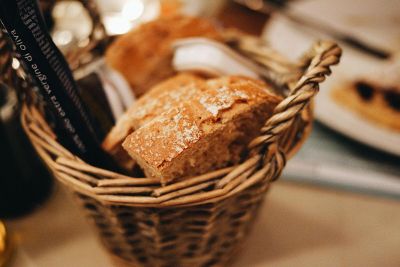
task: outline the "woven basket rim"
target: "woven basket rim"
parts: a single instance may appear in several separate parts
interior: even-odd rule
[[[34,107],[24,106],[21,118],[22,124],[32,143],[40,156],[51,170],[56,178],[73,190],[107,204],[112,204],[147,207],[163,207],[199,205],[222,200],[260,182],[268,184],[278,178],[286,162],[286,156],[278,144],[281,136],[288,131],[297,117],[305,110],[311,111],[310,102],[319,89],[319,84],[331,73],[330,67],[338,63],[341,55],[341,49],[332,41],[319,41],[312,48],[302,59],[306,65],[300,78],[295,82],[290,94],[275,108],[273,116],[268,119],[261,131],[260,135],[249,144],[249,149],[253,152],[250,157],[240,164],[176,182],[166,186],[161,186],[158,179],[131,177],[89,165],[71,153],[56,141],[56,137],[40,114]],[[297,142],[290,155],[299,149],[305,137]],[[309,134],[311,127],[311,120],[305,128],[305,135]]]

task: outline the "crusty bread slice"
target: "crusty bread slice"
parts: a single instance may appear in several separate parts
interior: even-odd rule
[[[157,99],[166,107],[163,112],[149,120],[129,135],[123,143],[123,147],[129,154],[143,169],[147,176],[160,178],[161,183],[165,184],[177,178],[196,175],[233,164],[238,163],[246,149],[247,144],[256,136],[267,118],[271,115],[275,106],[281,101],[281,97],[274,94],[265,83],[253,79],[237,76],[229,76],[216,79],[204,80],[199,80],[195,82],[196,93],[192,94],[187,98],[180,98],[171,105],[171,98],[167,94]],[[176,90],[188,90],[184,85]]]
[[[126,154],[121,145],[125,138],[136,129],[168,109],[179,104],[181,102],[194,97],[201,86],[198,86],[203,79],[193,74],[187,73],[183,73],[164,81],[155,86],[147,93],[131,106],[120,118],[105,138],[102,144],[103,148],[118,159],[124,158],[125,160],[124,154]]]
[[[137,97],[139,97],[149,90],[150,88],[163,80],[172,76],[176,73],[172,66],[172,60],[173,54],[172,43],[178,39],[190,37],[204,37],[219,40],[221,39],[220,33],[215,24],[210,20],[203,18],[199,18],[180,15],[162,17],[157,19],[143,24],[137,28],[117,38],[109,47],[106,52],[105,57],[106,63],[111,67],[120,72],[128,82]]]

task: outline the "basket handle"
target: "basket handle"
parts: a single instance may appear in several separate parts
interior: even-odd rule
[[[318,41],[312,48],[310,52],[306,54],[302,60],[307,66],[305,72],[293,88],[289,96],[279,103],[274,110],[273,116],[268,119],[261,130],[261,134],[248,145],[251,152],[256,152],[261,155],[260,165],[265,166],[272,163],[266,179],[273,181],[277,179],[286,163],[286,155],[278,145],[280,136],[291,126],[295,119],[296,115],[303,111],[309,105],[311,100],[319,92],[319,84],[325,80],[326,76],[331,73],[330,67],[339,63],[342,51],[340,47],[335,43],[330,41]]]

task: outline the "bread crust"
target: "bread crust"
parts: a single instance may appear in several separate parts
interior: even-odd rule
[[[107,64],[121,73],[128,82],[137,97],[143,95],[146,91],[159,82],[176,74],[171,64],[173,53],[171,45],[177,39],[189,37],[204,37],[216,40],[220,40],[220,34],[215,24],[209,20],[203,18],[199,18],[177,15],[168,17],[163,17],[153,21],[144,24],[135,29],[130,32],[119,37],[110,45],[106,52],[105,57]]]
[[[102,146],[107,151],[116,154],[113,150],[120,151],[122,143],[127,136],[138,128],[158,115],[183,101],[184,101],[194,96],[200,89],[200,84],[204,79],[192,73],[181,73],[156,85],[147,93],[133,104],[120,118],[115,125],[107,135],[103,142]]]
[[[253,79],[237,76],[232,76],[215,79],[196,81],[196,92],[186,99],[176,102],[164,111],[142,125],[135,131],[129,135],[123,143],[124,148],[134,160],[138,162],[147,176],[156,177],[164,184],[178,178],[196,175],[237,163],[245,152],[247,144],[256,136],[267,118],[271,115],[274,108],[282,99],[274,94],[265,83]],[[166,107],[172,99],[164,96],[161,100]],[[178,90],[187,90],[184,86]]]

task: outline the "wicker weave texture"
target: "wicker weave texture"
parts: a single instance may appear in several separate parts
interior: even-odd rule
[[[294,81],[289,94],[276,108],[273,115],[266,123],[259,136],[250,143],[248,157],[241,164],[195,177],[190,178],[162,187],[157,180],[150,178],[138,178],[126,176],[89,165],[73,155],[56,141],[56,137],[35,108],[26,106],[23,110],[22,121],[24,128],[40,156],[51,170],[55,177],[75,193],[95,225],[104,244],[113,254],[129,266],[223,266],[235,255],[254,220],[271,181],[278,178],[286,162],[287,155],[298,149],[308,134],[311,122],[310,102],[319,89],[319,85],[330,72],[330,66],[338,63],[341,53],[341,49],[332,42],[318,42],[302,60],[301,75]],[[271,71],[270,78],[279,77],[279,84],[284,74]]]
[[[121,258],[127,263],[139,266],[220,266],[228,262],[234,253],[240,246],[241,242],[250,228],[258,211],[267,186],[258,184],[249,188],[237,195],[219,202],[187,207],[151,208],[130,207],[118,205],[103,205],[92,198],[83,195],[79,195],[83,205],[96,227],[105,246],[114,254]]]

